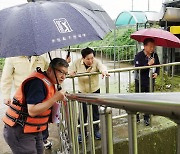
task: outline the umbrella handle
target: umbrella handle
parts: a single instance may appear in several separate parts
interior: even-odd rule
[[[67,57],[65,58],[69,58],[70,54],[70,45],[67,51],[68,51]]]
[[[67,58],[71,57],[70,56],[70,51],[68,51]]]
[[[57,84],[57,89],[58,91],[62,90],[62,88],[60,84]]]

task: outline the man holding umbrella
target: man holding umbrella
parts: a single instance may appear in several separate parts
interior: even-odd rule
[[[28,3],[23,5],[17,6],[2,10],[0,14],[0,43],[0,57],[28,56],[35,55],[40,55],[46,52],[76,44],[102,39],[109,31],[110,33],[110,28],[95,15],[90,11],[80,6],[75,5],[71,3],[45,2],[34,2],[32,3]],[[27,12],[31,12],[30,16]],[[79,24],[79,20],[82,24]],[[36,17],[38,13],[38,18]],[[16,19],[13,17],[16,16]],[[79,19],[77,20],[73,19]]]
[[[155,43],[154,39],[150,38],[146,38],[143,43],[144,45],[144,49],[135,56],[135,60],[134,61],[135,67],[147,66],[156,65],[160,64],[159,59],[157,53],[155,53]],[[140,80],[141,86],[140,84],[141,91],[139,88],[139,76],[138,72],[136,72],[135,77],[135,92],[150,92],[149,72],[149,69],[142,69],[140,72]],[[154,72],[153,73],[153,77],[152,75],[153,81],[153,86],[154,88],[155,80],[159,73],[160,68],[156,68]],[[150,124],[149,119],[150,118],[148,114],[145,114],[144,117],[144,121],[146,126],[148,126]],[[137,114],[137,122],[140,122],[139,114]]]
[[[180,48],[180,40],[176,36],[171,33],[167,31],[162,29],[152,28],[148,28],[146,29],[142,29],[131,34],[131,38],[139,42],[143,42],[144,46],[144,50],[138,53],[135,57],[134,64],[135,62],[135,67],[146,66],[156,65],[160,64],[159,61],[158,55],[154,52],[155,46],[161,46],[169,48]],[[141,88],[141,92],[149,92],[150,83],[149,82],[149,69],[145,69],[141,70],[141,76],[140,74],[141,80],[140,78],[141,83],[140,88]],[[135,82],[135,91],[138,92],[140,91],[139,86],[139,76],[137,72],[136,71]],[[153,80],[153,84],[152,87],[154,87],[155,80],[158,74],[160,69],[157,67],[153,72],[153,77],[152,75]],[[147,125],[149,125],[149,115],[145,115],[144,118],[146,126]],[[137,116],[137,120],[139,123],[139,116]]]
[[[4,137],[11,149],[14,154],[36,153],[41,154],[43,153],[43,147],[42,132],[47,128],[47,124],[51,113],[51,108],[55,102],[61,100],[61,101],[65,100],[65,94],[63,90],[57,91],[55,89],[55,84],[62,84],[65,78],[68,71],[68,63],[64,59],[58,58],[54,58],[50,63],[47,71],[43,72],[41,70],[37,70],[37,72],[33,72],[28,78],[24,80],[14,96],[12,101],[9,106],[5,116],[2,118],[5,124],[4,129]]]

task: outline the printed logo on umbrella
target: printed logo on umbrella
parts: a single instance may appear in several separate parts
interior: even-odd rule
[[[57,28],[60,33],[68,33],[73,31],[68,22],[65,18],[61,18],[59,19],[55,19],[53,20]]]

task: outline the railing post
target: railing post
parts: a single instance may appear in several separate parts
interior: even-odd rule
[[[160,91],[163,91],[164,85],[164,67],[162,67],[162,76],[161,80],[162,86],[162,90]]]
[[[170,73],[172,73],[171,77],[174,77],[174,66],[172,66],[172,72]]]
[[[114,29],[114,70],[116,66],[116,48],[115,50],[116,46],[116,29]]]
[[[91,146],[91,149],[90,147],[91,151],[91,154],[95,154],[95,149],[94,134],[93,119],[92,109],[92,105],[90,104],[87,105],[88,117],[88,123],[90,136],[89,137],[89,141],[91,142],[89,142]]]
[[[72,106],[72,100],[69,104],[69,117],[70,123],[71,135],[72,149],[72,153],[75,154],[76,154],[76,150],[75,137],[74,125],[73,120]]]
[[[177,123],[177,127],[178,131],[177,136],[177,152],[175,153],[179,154],[180,152],[180,123]]]
[[[66,116],[68,115],[68,112],[67,105],[65,105],[62,103],[60,108],[59,115],[59,122],[57,123],[58,129],[59,127],[58,131],[60,142],[60,147],[58,151],[59,152],[63,153],[63,152],[67,153],[70,152],[71,148],[71,144],[70,146],[71,143],[69,142],[70,140],[70,136],[69,123],[68,125],[69,120]]]
[[[78,123],[77,112],[77,102],[75,101],[72,105],[72,110],[73,108],[72,113],[73,111],[73,115],[72,119],[73,117],[74,128],[74,132],[75,134],[74,133],[75,140],[76,150],[76,154],[79,154],[79,148],[78,135],[78,131],[77,127]]]
[[[137,154],[138,149],[137,148],[137,131],[136,118],[136,114],[134,113],[128,113],[128,128],[129,144],[129,154]]]
[[[70,113],[69,104],[72,102],[68,101],[67,102],[67,106],[66,104],[65,111],[66,117],[68,130],[69,142],[70,150],[72,153],[72,145],[71,140],[72,142],[72,134],[71,129],[70,125],[71,127],[70,118]]]
[[[118,57],[117,61],[118,63],[119,68],[120,66],[120,56],[119,47],[117,47]]]
[[[121,84],[120,81],[121,83],[120,72],[118,72],[118,73],[118,92],[121,93]],[[119,109],[119,114],[121,114],[121,109]]]
[[[75,92],[75,78],[72,78],[73,91],[74,94]]]
[[[141,70],[138,70],[138,74],[139,84],[139,93],[141,93]]]
[[[93,120],[93,116],[92,105],[90,104],[87,105],[88,119],[89,132],[90,134],[89,139],[91,147],[91,154],[95,154],[95,149],[94,134]],[[91,76],[89,76],[89,93],[93,92],[92,91],[91,86]]]
[[[113,138],[112,131],[113,133],[112,126],[112,109],[109,107],[103,107],[101,106],[99,110],[100,115],[101,131],[102,137],[101,141],[102,147],[102,154],[113,154]]]
[[[131,93],[131,71],[129,71],[129,93]]]
[[[87,152],[86,144],[85,129],[86,126],[84,126],[84,121],[83,108],[83,104],[81,103],[79,103],[79,107],[80,121],[80,128],[81,132],[82,144],[83,154],[86,154]]]
[[[106,89],[106,93],[109,93],[109,77],[105,77],[105,83]]]
[[[153,80],[152,76],[153,74],[153,70],[154,69],[150,68],[149,73],[149,92],[153,92],[153,81],[151,80]]]
[[[78,153],[79,153],[79,145],[78,141],[77,128],[77,120],[78,122],[77,118],[77,114],[76,103],[74,100],[74,102],[69,104],[70,105],[69,108],[70,112],[68,113],[70,113],[71,125],[71,130],[72,140],[73,148],[73,152]],[[75,78],[72,78],[73,89],[73,93],[75,93]],[[76,109],[74,110],[71,109]]]
[[[120,72],[118,72],[118,92],[121,93],[121,82],[120,84],[121,81]]]
[[[128,52],[127,47],[125,47],[126,57],[126,61],[128,59],[127,56],[127,50]]]

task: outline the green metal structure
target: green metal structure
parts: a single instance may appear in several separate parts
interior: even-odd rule
[[[159,19],[157,17],[157,12],[151,11],[145,11],[147,12],[139,11],[124,11],[120,13],[117,18],[115,23],[116,27],[126,26],[131,25],[144,24],[158,21]]]

